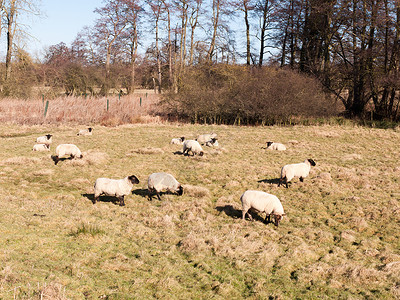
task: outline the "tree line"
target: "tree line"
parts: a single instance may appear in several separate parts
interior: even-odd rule
[[[18,16],[20,12],[36,13],[34,1],[18,0],[0,0],[2,29],[7,35],[6,60],[3,66],[2,95],[25,92],[19,88],[21,82],[31,82],[65,90],[67,94],[88,93],[106,95],[111,88],[129,93],[133,92],[135,86],[154,87],[160,92],[165,91],[170,100],[183,99],[183,92],[188,85],[187,76],[203,76],[205,66],[225,65],[234,66],[239,65],[243,68],[281,68],[315,78],[327,97],[340,101],[344,106],[346,115],[352,117],[364,117],[366,112],[372,113],[373,118],[399,120],[399,75],[400,2],[396,0],[171,0],[104,0],[101,7],[94,10],[98,17],[93,25],[83,27],[69,47],[63,43],[48,47],[41,62],[33,62],[29,54],[16,44],[14,38],[18,33]],[[140,55],[138,47],[145,47]],[[238,72],[245,76],[248,71]]]

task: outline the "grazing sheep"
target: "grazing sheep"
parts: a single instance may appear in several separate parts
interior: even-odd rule
[[[93,133],[93,128],[89,127],[90,128],[79,130],[80,131],[76,134],[79,136],[81,135],[82,136],[92,135]]]
[[[57,146],[56,151],[56,155],[52,156],[52,158],[56,166],[58,162],[59,162],[61,158],[65,156],[69,156],[73,158],[77,157],[78,158],[82,158],[83,156],[81,152],[77,146],[73,144],[61,144]]]
[[[182,145],[185,139],[185,137],[182,137],[178,138],[174,138],[171,140],[171,144],[173,144]]]
[[[217,134],[213,133],[209,134],[206,134],[200,135],[196,138],[196,142],[197,141],[202,145],[206,143],[212,139],[213,138],[217,138]]]
[[[183,144],[183,154],[187,153],[189,156],[189,151],[191,151],[193,156],[196,154],[200,156],[203,156],[204,153],[202,148],[198,141],[192,140],[185,140]]]
[[[242,207],[242,219],[245,220],[246,213],[252,221],[252,218],[248,211],[253,210],[260,212],[265,212],[266,216],[264,222],[270,222],[270,216],[273,215],[274,217],[274,222],[275,226],[278,226],[280,221],[285,214],[283,207],[279,199],[275,195],[269,194],[265,192],[253,190],[248,190],[243,193],[241,197]]]
[[[267,148],[268,150],[272,150],[285,151],[286,150],[286,146],[284,144],[272,142],[267,142]]]
[[[52,142],[52,135],[50,134],[46,134],[48,135],[38,137],[36,140],[36,143],[39,144],[45,144],[50,145]]]
[[[159,193],[163,191],[169,192],[176,193],[179,195],[183,195],[183,189],[180,183],[170,174],[161,172],[162,173],[153,173],[149,176],[148,181],[148,185],[149,199],[152,200],[152,193],[155,192],[158,198],[158,200],[161,200],[160,195]]]
[[[33,147],[33,151],[50,151],[50,145],[48,144],[35,144]]]
[[[205,145],[209,147],[218,147],[219,145],[217,138],[211,138],[211,140],[207,141]]]
[[[131,192],[134,184],[138,184],[139,182],[138,178],[134,175],[126,177],[122,179],[118,179],[100,178],[96,179],[94,186],[94,195],[93,204],[95,204],[98,199],[100,195],[113,196],[117,197],[120,202],[120,206],[125,206],[124,200],[124,196],[129,195]]]
[[[278,186],[280,186],[285,179],[286,187],[287,189],[288,187],[288,182],[292,180],[295,177],[299,177],[300,181],[303,182],[303,179],[308,176],[311,168],[311,166],[315,166],[316,164],[313,159],[308,159],[303,162],[304,163],[290,164],[286,165],[282,167],[280,180]]]

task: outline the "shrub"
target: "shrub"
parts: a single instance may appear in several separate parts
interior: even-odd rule
[[[166,93],[162,102],[168,116],[175,116],[195,122],[234,124],[264,124],[287,123],[299,117],[326,117],[337,114],[337,110],[332,100],[324,94],[320,85],[316,80],[291,70],[277,69],[268,67],[260,68],[250,68],[242,66],[222,65],[204,65],[187,69],[180,80],[178,93]]]

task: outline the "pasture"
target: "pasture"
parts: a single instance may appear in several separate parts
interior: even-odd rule
[[[61,125],[22,126],[1,124],[0,129],[0,299],[206,299],[284,299],[325,297],[333,299],[400,298],[400,146],[400,131],[347,126],[248,127],[158,124],[126,125],[115,127],[94,126],[94,136],[83,137],[75,135],[83,126]],[[263,213],[252,222],[241,220],[240,196],[246,189],[256,189],[271,193],[279,197],[287,214],[278,226],[262,223]],[[134,174],[141,180],[125,200],[126,206],[120,207],[115,199],[106,196],[94,205],[91,201],[94,180],[99,177],[120,178]],[[146,189],[148,174],[161,171],[171,173],[184,185],[183,196],[164,194],[161,200],[148,201]],[[204,157],[181,156],[182,147],[168,144],[173,137],[194,138],[198,133],[218,133],[220,149],[205,148]],[[301,162],[312,157],[317,163],[303,183],[296,178],[288,188],[277,186],[280,170],[284,164]],[[74,143],[83,151],[83,160],[64,160],[55,165],[50,157],[59,143]],[[54,134],[51,152],[31,152],[37,136],[47,133]],[[288,150],[283,152],[262,150],[268,140],[287,144]]]

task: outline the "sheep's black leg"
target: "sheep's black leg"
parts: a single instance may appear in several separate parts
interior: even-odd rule
[[[152,201],[152,193],[151,189],[148,189],[148,193],[149,201]]]
[[[120,206],[125,206],[124,200],[124,196],[120,196],[122,197],[118,197],[120,201]]]
[[[287,178],[285,178],[286,188],[288,188],[288,182]]]
[[[266,224],[270,223],[270,214],[266,214],[266,216],[264,222],[264,223],[268,223]]]
[[[159,195],[158,191],[156,191],[156,195],[157,195],[159,201],[161,201],[160,195]]]
[[[95,195],[92,201],[92,202],[94,205],[97,201],[99,197],[99,196],[96,197]]]
[[[283,179],[283,178],[280,178],[279,181],[278,186],[279,188],[282,183]]]

